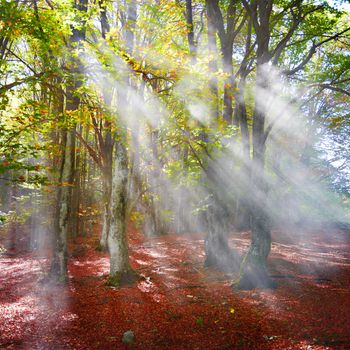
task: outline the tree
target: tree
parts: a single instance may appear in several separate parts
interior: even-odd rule
[[[67,240],[69,219],[71,212],[71,202],[72,188],[74,180],[76,129],[75,122],[69,120],[72,114],[77,113],[79,108],[80,100],[76,93],[82,83],[80,75],[82,71],[82,65],[79,59],[73,56],[69,60],[72,67],[72,80],[67,87],[66,92],[66,104],[65,111],[60,111],[66,115],[68,127],[65,127],[62,131],[62,141],[61,145],[62,153],[59,180],[60,185],[57,192],[57,209],[55,229],[55,245],[53,258],[50,271],[50,277],[61,282],[66,282],[68,278],[67,273]],[[84,40],[86,31],[84,25],[84,20],[81,19],[78,28],[72,27],[72,33],[69,39],[69,44],[71,49],[79,49],[82,40]],[[79,17],[82,13],[87,13],[88,4],[88,0],[80,0],[75,6]]]
[[[310,4],[299,0],[286,6],[281,5],[281,12],[276,12],[273,6],[279,6],[278,2],[272,1],[243,1],[244,6],[252,22],[256,36],[256,94],[253,116],[252,144],[253,148],[251,175],[253,190],[250,197],[250,205],[252,225],[252,241],[249,251],[242,262],[241,271],[241,276],[237,284],[238,288],[252,288],[259,285],[264,286],[274,286],[267,273],[266,263],[271,247],[271,239],[269,214],[266,210],[268,207],[266,202],[268,189],[264,173],[265,157],[267,140],[275,121],[267,121],[268,106],[267,98],[258,98],[262,92],[268,93],[270,89],[268,76],[271,66],[283,65],[281,58],[283,53],[293,42],[294,35],[298,30],[302,30],[304,25],[310,20],[316,30],[311,37],[312,43],[306,56],[302,57],[300,62],[294,64],[293,68],[284,70],[284,74],[289,77],[297,73],[307,65],[319,47],[327,42],[335,39],[349,30],[348,28],[330,36],[326,39],[315,42],[316,38],[322,36],[325,30],[329,31],[335,23],[330,17],[327,24],[318,26],[318,11],[326,19],[327,6]],[[279,41],[272,40],[272,33],[281,18],[288,10],[290,14],[289,26]],[[285,25],[286,19],[282,17]]]

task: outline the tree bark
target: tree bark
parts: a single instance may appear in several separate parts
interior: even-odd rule
[[[191,62],[193,65],[196,61],[197,46],[195,41],[194,32],[193,13],[192,0],[186,0],[186,9],[185,13],[187,28],[188,26],[187,38],[189,47],[189,51],[191,56]]]
[[[208,232],[205,242],[205,266],[218,268],[222,271],[229,272],[236,270],[239,266],[240,257],[230,248],[228,243],[229,225],[230,212],[224,202],[217,197],[217,195],[212,195],[209,201],[208,209],[206,217]]]
[[[71,191],[71,187],[73,180],[73,169],[72,148],[74,144],[74,139],[73,132],[75,135],[75,130],[69,129],[71,130],[64,130],[62,139],[62,149],[64,149],[60,174],[60,183],[57,195],[57,208],[55,228],[54,253],[51,265],[49,277],[59,282],[64,283],[68,281],[67,266],[67,236],[68,228],[69,208]]]
[[[255,103],[253,117],[253,158],[251,170],[251,183],[249,196],[251,220],[252,239],[250,247],[241,264],[240,275],[235,284],[238,289],[251,289],[257,287],[274,287],[275,285],[268,275],[267,268],[267,260],[271,247],[271,235],[270,220],[267,209],[268,204],[267,201],[268,190],[264,170],[266,145],[265,126],[265,122],[267,110],[267,103],[266,98],[260,96],[262,92],[267,92],[269,88],[267,65],[271,57],[269,51],[270,32],[269,26],[272,9],[272,0],[265,1],[259,0],[251,5],[244,3],[250,13],[252,22],[254,25],[257,37],[257,61]]]
[[[62,151],[62,159],[60,171],[60,176],[59,187],[57,193],[56,216],[54,246],[54,252],[49,275],[50,278],[62,283],[66,283],[68,279],[67,266],[67,242],[68,226],[70,215],[70,209],[72,188],[74,179],[75,156],[76,126],[74,125],[62,130],[62,143],[61,147]],[[81,63],[79,59],[73,57],[71,60],[73,67],[73,80],[67,88],[66,95],[66,111],[77,111],[81,100],[75,94],[76,90],[83,84],[79,75],[82,71]],[[84,27],[80,29],[73,28],[70,42],[70,46],[79,45],[80,41],[85,39],[85,30]],[[86,12],[88,0],[79,0],[75,6],[78,11]]]
[[[110,212],[111,198],[112,178],[111,174],[108,173],[103,175],[103,220],[102,231],[100,241],[100,247],[102,251],[107,251],[108,249],[108,236],[110,229]]]
[[[120,286],[134,281],[136,276],[135,272],[131,268],[129,262],[128,245],[126,231],[126,220],[128,196],[127,192],[128,174],[128,158],[127,151],[123,142],[119,140],[116,145],[115,163],[112,180],[112,187],[110,211],[110,228],[108,238],[108,245],[110,256],[110,276],[108,282],[109,285],[114,286]]]
[[[227,234],[228,234],[227,224],[226,220],[228,216],[223,205],[223,202],[218,200],[218,189],[220,185],[218,175],[215,169],[216,167],[213,159],[209,156],[207,156],[205,163],[205,180],[208,185],[208,201],[205,216],[207,235],[205,241],[205,265],[214,267],[223,270],[227,270],[227,266],[232,259],[232,253],[229,247]],[[219,115],[217,79],[213,73],[217,71],[217,61],[216,63],[217,52],[216,37],[217,29],[215,25],[216,13],[214,5],[212,1],[206,0],[207,12],[208,38],[208,50],[211,57],[209,64],[210,79],[209,84],[211,95],[211,111],[209,124],[214,125],[218,122]],[[202,141],[209,142],[209,137],[206,133],[202,138]]]
[[[123,125],[119,125],[119,133],[116,138],[115,163],[112,178],[109,231],[107,242],[110,255],[110,276],[107,284],[114,286],[120,286],[124,284],[132,283],[136,278],[137,275],[130,266],[129,259],[128,245],[126,227],[129,197],[128,190],[128,177],[129,173],[128,164],[128,153],[126,147],[127,139]],[[130,0],[127,9],[127,23],[124,23],[123,29],[127,51],[131,56],[134,46],[134,32],[137,15],[136,0]],[[118,107],[126,103],[128,97],[126,92],[121,89],[118,92]],[[124,80],[127,86],[132,85],[130,80],[127,75]]]
[[[216,30],[214,22],[214,16],[213,11],[212,4],[210,0],[206,0],[207,12],[207,22],[208,30],[207,34],[208,38],[208,51],[210,58],[208,66],[209,70],[209,85],[211,96],[211,114],[210,116],[211,118],[210,123],[216,123],[219,116],[218,93],[218,86],[217,79],[215,73],[217,70],[217,53],[216,34]]]

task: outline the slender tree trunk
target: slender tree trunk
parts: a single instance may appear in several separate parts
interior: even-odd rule
[[[191,62],[193,65],[196,61],[197,46],[195,41],[194,32],[193,15],[193,11],[192,0],[186,0],[186,9],[185,13],[186,19],[186,23],[188,28],[187,37],[191,58]]]
[[[100,240],[100,246],[101,250],[106,251],[108,248],[108,236],[110,229],[110,218],[109,214],[111,201],[112,177],[113,158],[114,144],[115,142],[113,138],[112,131],[112,125],[110,121],[106,121],[104,124],[104,128],[106,131],[104,141],[102,146],[101,144],[102,151],[103,167],[102,171],[103,187],[103,221],[102,232]],[[108,91],[104,91],[104,96],[106,105],[110,107],[112,99],[112,94]]]
[[[105,137],[102,149],[103,169],[102,168],[103,190],[103,221],[102,232],[100,240],[100,247],[102,251],[108,250],[108,236],[110,229],[110,210],[111,200],[112,178],[113,157],[114,145],[114,140],[112,136],[112,126],[110,121],[106,121],[104,127],[106,131]],[[107,92],[105,92],[105,100],[107,105],[111,105],[112,96]]]
[[[177,196],[177,206],[176,213],[177,213],[175,229],[177,233],[183,233],[189,231],[191,228],[189,222],[189,217],[188,215],[191,211],[191,199],[188,195],[187,186],[181,184],[178,191]],[[188,149],[185,145],[185,149],[180,154],[182,162],[181,166],[184,173],[188,174],[188,167],[187,163],[188,155]]]
[[[214,23],[214,15],[212,12],[212,8],[210,4],[210,0],[206,0],[207,11],[208,41],[208,51],[210,58],[208,66],[209,70],[209,84],[211,96],[211,123],[216,123],[219,115],[218,94],[218,83],[215,74],[217,70],[217,59],[218,51],[217,53],[216,34],[216,29]]]
[[[241,78],[238,84],[238,90],[235,96],[234,120],[239,124],[240,128],[242,153],[241,154],[242,158],[240,159],[241,163],[240,173],[241,179],[241,188],[238,193],[235,212],[234,224],[237,229],[242,230],[250,229],[250,214],[249,205],[246,196],[250,188],[251,167],[250,144],[250,135],[248,125],[245,97],[245,81],[246,77],[244,74]]]
[[[103,218],[102,231],[100,239],[100,248],[103,252],[108,250],[108,237],[110,230],[110,213],[112,181],[112,174],[114,142],[112,134],[112,125],[110,121],[106,121],[104,126],[105,134],[103,145],[101,145],[103,166],[102,173],[103,197]],[[110,30],[110,25],[108,20],[106,4],[103,0],[99,0],[101,30],[102,38],[106,40],[106,35]],[[103,94],[106,107],[110,109],[112,102],[113,94],[112,90],[103,87]]]
[[[87,190],[88,190],[86,185],[87,183],[87,179],[89,170],[88,163],[87,153],[86,149],[82,146],[80,153],[81,157],[80,184],[80,204],[82,208],[86,208],[87,206]],[[80,219],[80,223],[78,229],[77,236],[81,236],[85,235],[85,221]],[[81,132],[85,132],[85,139],[88,139],[89,129],[87,126],[84,131],[84,128],[82,128]]]
[[[13,183],[9,186],[11,186],[10,195],[9,201],[10,201],[9,207],[11,212],[13,213],[13,217],[11,219],[8,229],[8,236],[9,240],[8,249],[11,250],[15,250],[17,247],[18,238],[17,229],[17,224],[18,226],[17,219],[18,212],[17,197],[19,196],[17,183]]]
[[[147,237],[157,236],[165,232],[164,227],[161,216],[161,212],[160,208],[165,209],[161,200],[159,191],[163,190],[162,183],[162,175],[160,169],[161,166],[159,162],[158,139],[158,130],[152,130],[149,135],[149,141],[152,154],[151,161],[152,167],[150,171],[148,181],[150,188],[144,208],[144,213],[145,217],[144,224],[144,230]]]
[[[54,245],[54,253],[50,271],[50,277],[60,282],[67,282],[67,241],[71,204],[72,187],[74,183],[75,153],[75,143],[76,139],[75,134],[76,129],[75,125],[62,131],[62,143],[61,147],[62,151],[62,158],[60,172],[59,186],[57,196],[55,234]],[[78,109],[80,101],[78,97],[74,95],[75,87],[70,86],[67,90],[66,95],[66,111],[75,111]]]
[[[102,251],[106,251],[108,248],[108,236],[110,229],[110,212],[111,198],[112,178],[110,174],[104,174],[103,177],[103,219],[102,232],[100,242],[100,246]]]
[[[223,60],[224,72],[230,76],[224,81],[224,95],[223,118],[230,126],[233,122],[233,104],[234,88],[233,67],[232,60],[233,48],[232,43],[226,43],[227,46],[223,48]]]
[[[66,282],[68,278],[67,267],[67,244],[68,226],[70,215],[70,209],[72,189],[74,179],[75,157],[76,131],[76,126],[75,125],[63,130],[62,145],[62,159],[60,173],[60,184],[57,192],[56,216],[54,246],[54,252],[49,277],[57,281],[62,283]],[[73,68],[72,73],[74,73],[74,80],[68,87],[66,93],[66,111],[77,111],[81,100],[75,95],[76,91],[82,84],[81,78],[77,75],[82,72],[82,66],[79,59],[72,57],[71,61]],[[77,29],[73,28],[70,40],[70,46],[79,45],[80,41],[85,39],[85,28]],[[86,12],[88,0],[80,0],[75,3],[77,11]],[[68,113],[65,117],[69,117]]]
[[[176,206],[175,213],[176,211],[175,230],[178,233],[184,233],[190,229],[188,213],[190,212],[191,200],[187,194],[187,190],[185,185],[181,184],[176,195]],[[191,65],[194,65],[196,62],[197,48],[197,44],[195,41],[194,29],[193,14],[193,9],[192,0],[186,0],[186,8],[185,13],[187,28],[187,38],[189,50],[191,58]],[[179,156],[181,159],[182,169],[183,173],[187,174],[188,170],[187,162],[188,158],[188,149],[189,148],[185,147],[184,151],[180,152]]]
[[[75,155],[75,160],[74,173],[73,177],[74,185],[72,189],[71,208],[70,224],[70,228],[71,238],[76,239],[79,235],[80,228],[80,224],[81,226],[79,213],[80,209],[81,193],[81,158],[80,151],[77,151]],[[82,126],[80,126],[80,134],[82,131]]]
[[[246,166],[250,161],[250,137],[248,123],[248,119],[245,100],[246,76],[240,78],[238,85],[238,91],[236,95],[235,115],[235,119],[239,122],[240,128],[242,148],[242,155],[243,161]]]
[[[67,281],[68,277],[67,270],[67,240],[68,226],[69,210],[71,187],[73,180],[73,167],[72,150],[74,143],[74,138],[75,130],[64,130],[62,140],[62,148],[64,151],[60,174],[60,184],[57,195],[57,207],[55,229],[54,252],[53,260],[52,260],[50,272],[50,278],[51,278],[63,283]]]

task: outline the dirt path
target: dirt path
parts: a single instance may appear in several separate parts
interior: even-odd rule
[[[94,250],[95,238],[86,239],[71,247],[70,269],[70,283],[65,287],[44,285],[40,282],[47,267],[47,260],[30,254],[1,255],[0,260],[0,349],[125,349],[120,339],[125,331],[133,330],[137,342],[130,348],[137,349],[344,349],[350,349],[350,234],[345,232],[309,232],[307,236],[276,231],[271,258],[271,273],[279,284],[279,289],[233,292],[230,286],[232,277],[203,268],[203,236],[168,236],[146,241],[136,232],[132,230],[130,242],[133,265],[144,277],[133,286],[117,289],[107,288],[105,284],[109,266],[107,256]],[[231,243],[242,252],[249,244],[248,234],[241,233],[232,236]]]

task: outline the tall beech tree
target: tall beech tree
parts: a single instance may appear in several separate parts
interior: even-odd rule
[[[128,164],[129,156],[126,147],[127,140],[122,118],[119,118],[118,126],[119,130],[116,136],[116,142],[115,163],[112,178],[109,231],[107,242],[110,255],[110,271],[109,284],[116,286],[133,281],[137,274],[131,268],[129,261],[127,234],[126,230],[129,199],[128,186],[129,171]],[[134,45],[134,33],[137,13],[135,0],[130,0],[127,5],[124,27],[124,33],[126,52],[132,56]],[[121,115],[125,101],[131,101],[124,88],[117,89],[118,99],[117,104]],[[127,74],[124,80],[126,86],[130,86],[131,81]]]
[[[67,126],[62,130],[61,145],[61,150],[62,154],[59,179],[59,186],[57,192],[57,212],[56,217],[54,245],[55,245],[53,258],[50,271],[50,277],[63,282],[67,280],[67,245],[68,225],[70,216],[72,188],[74,181],[75,156],[76,128],[75,122],[70,120],[72,114],[77,113],[79,109],[80,100],[77,94],[77,89],[82,86],[82,64],[79,58],[73,56],[68,59],[70,66],[71,79],[68,83],[65,96],[65,109],[62,114],[66,117]],[[81,16],[79,28],[72,27],[72,34],[69,39],[69,47],[73,50],[78,50],[81,43],[85,38],[86,32],[84,19]],[[80,0],[74,5],[79,17],[87,12],[88,0]]]

